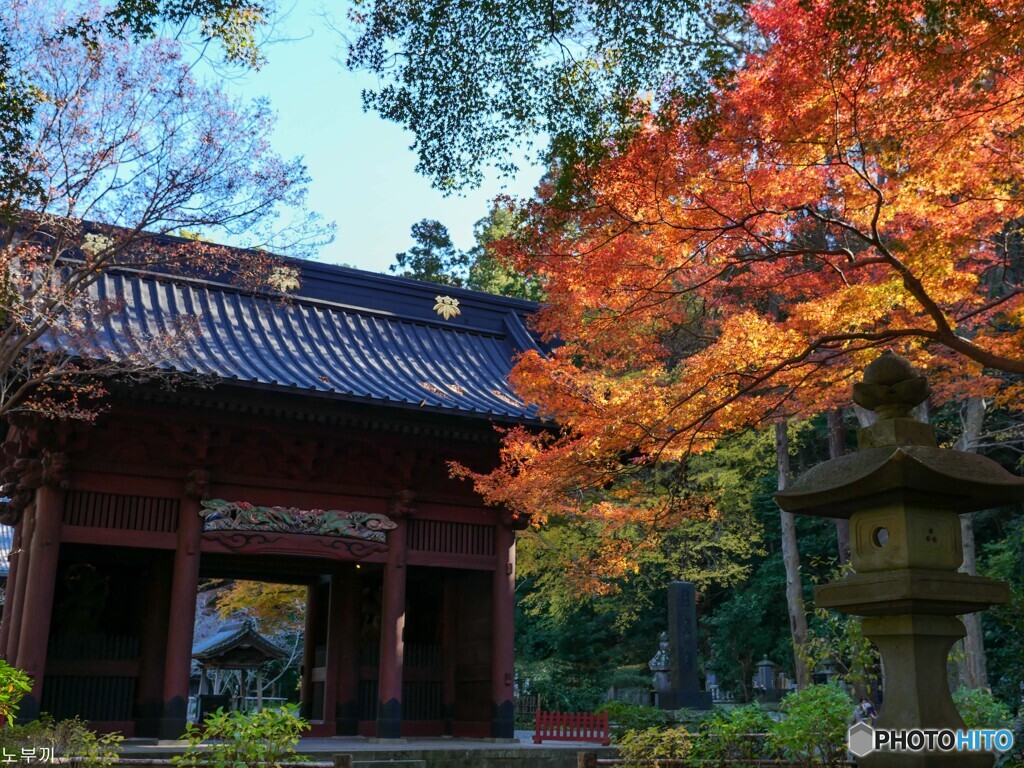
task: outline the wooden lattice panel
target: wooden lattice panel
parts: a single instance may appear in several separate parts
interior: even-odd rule
[[[64,524],[83,527],[141,531],[159,533],[174,533],[177,527],[179,501],[175,499],[82,491],[69,491],[66,496],[63,519]]]
[[[59,721],[77,716],[86,720],[103,721],[129,721],[132,716],[136,681],[135,677],[95,677],[47,675],[44,681],[42,697],[43,708]]]
[[[457,522],[421,519],[413,519],[410,523],[408,535],[408,546],[410,550],[450,554],[494,557],[494,526]]]

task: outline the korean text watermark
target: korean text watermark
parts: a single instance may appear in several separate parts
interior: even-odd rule
[[[0,747],[0,765],[6,764],[23,763],[52,763],[54,755],[53,749],[49,747],[24,747],[18,748]]]

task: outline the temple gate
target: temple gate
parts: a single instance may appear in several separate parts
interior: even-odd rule
[[[127,271],[106,275],[96,293],[122,305],[97,337],[100,350],[117,350],[131,334],[158,331],[182,314],[197,316],[200,330],[172,365],[191,379],[170,390],[153,385],[115,386],[107,410],[93,424],[54,422],[28,414],[12,419],[6,442],[4,521],[16,526],[1,633],[0,654],[33,677],[33,692],[23,701],[21,717],[80,715],[99,729],[176,739],[185,725],[197,585],[202,577],[226,577],[308,585],[301,709],[317,735],[358,734],[389,738],[419,735],[512,737],[515,530],[525,522],[482,505],[467,483],[449,478],[448,461],[486,470],[497,462],[498,426],[538,422],[504,381],[515,353],[535,345],[524,325],[529,303],[319,264],[296,263],[303,275],[297,297],[256,296],[213,281],[176,279]]]

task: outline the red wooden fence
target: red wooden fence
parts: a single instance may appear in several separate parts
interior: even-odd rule
[[[595,742],[607,747],[610,743],[609,720],[607,711],[596,714],[588,713],[571,713],[545,712],[538,708],[535,717],[535,731],[532,742],[538,744],[545,740],[551,741]]]

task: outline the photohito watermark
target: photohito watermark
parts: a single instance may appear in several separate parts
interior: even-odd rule
[[[941,729],[902,729],[896,730],[875,728],[861,721],[848,729],[848,749],[855,757],[862,757],[878,750],[901,752],[939,751],[944,752],[1007,752],[1014,746],[1014,735],[1009,729],[979,729],[963,730]]]

